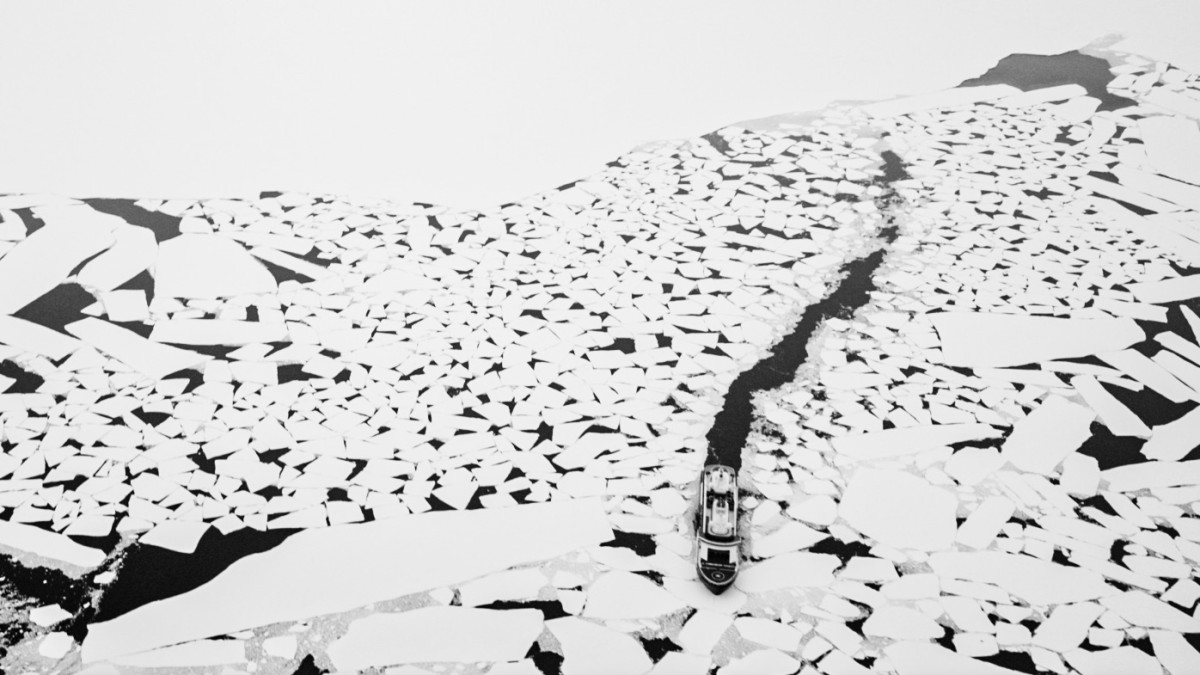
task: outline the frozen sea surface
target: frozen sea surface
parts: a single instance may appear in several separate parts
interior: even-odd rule
[[[152,669],[221,673],[796,673],[1196,673],[1200,479],[1200,183],[1200,86],[1196,76],[1164,62],[1096,49],[1050,57],[1015,55],[955,89],[729,126],[695,140],[642,145],[588,177],[490,212],[266,191],[256,199],[167,201],[0,195],[0,565],[5,672],[110,673]],[[691,559],[695,477],[710,459],[741,466],[746,564],[734,589],[714,597],[697,582]]]

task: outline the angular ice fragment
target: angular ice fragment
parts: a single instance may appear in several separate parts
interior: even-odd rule
[[[1138,120],[1138,130],[1145,148],[1147,162],[1157,173],[1196,185],[1200,185],[1200,131],[1195,120],[1172,116],[1149,116]]]
[[[210,360],[209,356],[186,350],[179,349],[148,340],[133,332],[96,318],[87,318],[66,326],[67,331],[99,350],[120,361],[149,378],[158,379],[177,371],[198,366]]]
[[[181,553],[190,554],[194,552],[200,540],[210,527],[209,523],[193,521],[172,520],[161,523],[140,537],[138,542],[144,545],[151,545]]]
[[[6,253],[0,260],[0,315],[12,314],[48,292],[65,280],[77,265],[112,245],[114,228],[123,223],[121,219],[101,213],[85,206],[59,206],[39,208],[37,213],[46,224]]]
[[[1139,627],[1165,629],[1185,633],[1200,633],[1200,621],[1141,590],[1132,590],[1105,598],[1099,602],[1131,624]]]
[[[1072,319],[1002,314],[945,312],[929,315],[941,339],[943,358],[948,365],[967,367],[992,367],[1021,365],[1054,359],[1080,357],[1123,349],[1145,339],[1145,332],[1131,319]]]
[[[1049,476],[1067,455],[1079,448],[1091,435],[1090,426],[1095,417],[1092,411],[1058,396],[1050,396],[1044,402],[1015,424],[1013,430],[1002,446],[1001,457],[1009,463],[1022,470]]]
[[[747,593],[757,593],[781,588],[804,587],[822,587],[834,582],[833,572],[841,563],[834,555],[805,552],[793,552],[780,555],[761,562],[747,565],[735,582],[735,587]]]
[[[38,324],[15,317],[7,316],[0,316],[0,344],[5,344],[27,352],[42,355],[54,360],[61,360],[76,350],[81,344],[79,340]]]
[[[850,526],[886,545],[898,548],[932,551],[950,548],[954,541],[956,530],[956,513],[958,501],[953,492],[934,486],[923,479],[902,471],[878,469],[861,469],[853,475],[843,495],[839,513]]]
[[[930,556],[929,563],[934,572],[941,577],[994,584],[1031,604],[1047,605],[1090,600],[1113,594],[1117,590],[1106,584],[1102,576],[1094,572],[1076,567],[1070,567],[1028,556],[989,551],[975,552],[940,552]]]
[[[1085,602],[1060,605],[1054,608],[1049,617],[1037,629],[1033,636],[1033,645],[1062,653],[1078,647],[1088,635],[1088,630],[1104,611],[1103,607],[1093,602]]]
[[[351,622],[344,635],[332,643],[326,651],[334,667],[340,671],[357,671],[372,667],[406,663],[443,662],[462,663],[482,661],[513,661],[524,657],[543,628],[543,614],[535,609],[494,610],[448,606],[433,606],[403,612],[373,614]]]
[[[944,633],[944,628],[925,614],[912,608],[890,605],[875,609],[863,625],[863,632],[866,636],[883,637],[901,640],[926,640],[940,638]]]
[[[1187,400],[1200,401],[1200,393],[1189,388],[1167,370],[1142,353],[1132,349],[1098,354],[1098,358],[1118,369],[1175,403],[1181,403]]]
[[[156,295],[164,297],[210,299],[246,294],[273,293],[278,289],[275,280],[269,271],[236,241],[216,234],[183,234],[160,243],[158,256],[154,269]]]
[[[117,665],[141,668],[180,668],[214,666],[246,662],[245,642],[241,640],[201,640],[119,657],[111,661]]]
[[[1017,675],[1020,671],[1012,670],[966,656],[929,642],[905,642],[894,643],[883,650],[898,675]]]
[[[190,345],[228,345],[233,346],[288,341],[287,324],[223,319],[173,319],[155,323],[149,339],[157,342]]]
[[[1079,375],[1071,379],[1071,384],[1097,415],[1114,436],[1132,436],[1146,438],[1152,433],[1142,420],[1111,394],[1091,375]]]
[[[561,665],[561,673],[566,675],[643,675],[654,665],[636,639],[628,635],[583,619],[572,617],[564,617],[545,622],[546,627],[561,645],[564,659]]]
[[[1107,481],[1109,489],[1118,492],[1131,492],[1147,488],[1175,487],[1189,485],[1200,485],[1200,460],[1190,460],[1177,462],[1155,461],[1125,465],[1105,470],[1101,474],[1103,479]]]
[[[1170,423],[1154,427],[1150,438],[1141,449],[1143,455],[1152,460],[1180,460],[1200,445],[1200,408],[1196,408]]]
[[[833,438],[832,445],[838,453],[855,459],[866,460],[918,453],[930,449],[967,441],[999,437],[1002,432],[986,424],[942,424],[936,425],[895,428],[859,434],[850,434]]]
[[[587,589],[587,600],[583,613],[585,617],[603,619],[627,619],[656,617],[674,612],[685,607],[684,603],[644,576],[622,571],[612,571],[599,576]]]
[[[154,265],[157,254],[156,239],[153,232],[145,228],[127,225],[117,227],[113,232],[116,241],[109,249],[87,262],[77,274],[76,279],[79,284],[94,293],[102,293],[115,289]]]
[[[1128,284],[1127,289],[1143,302],[1163,304],[1193,299],[1200,296],[1200,275],[1192,275],[1151,282],[1147,282]]]
[[[1000,496],[993,496],[985,499],[968,517],[958,529],[956,538],[959,543],[970,548],[983,549],[988,547],[1015,512],[1015,505],[1007,498]]]
[[[104,562],[105,556],[103,551],[78,544],[66,536],[36,527],[12,522],[0,521],[0,547],[14,549],[52,560],[84,568],[93,568]]]

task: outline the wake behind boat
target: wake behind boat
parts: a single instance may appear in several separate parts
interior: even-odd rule
[[[738,572],[740,539],[738,535],[738,492],[735,469],[724,465],[710,465],[705,468],[701,477],[699,523],[697,529],[697,569],[700,579],[709,590],[716,594],[722,593],[731,586]]]

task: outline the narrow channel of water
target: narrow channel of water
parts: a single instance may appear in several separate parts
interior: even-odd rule
[[[886,223],[877,238],[884,246],[869,254],[846,263],[840,271],[842,278],[836,289],[823,299],[807,308],[791,332],[772,348],[770,354],[734,379],[725,397],[724,404],[707,436],[709,449],[706,464],[723,464],[740,470],[742,452],[754,418],[754,396],[757,392],[777,389],[795,378],[797,371],[808,359],[807,346],[814,333],[827,318],[848,317],[870,299],[870,292],[875,289],[874,275],[882,262],[888,245],[894,241],[898,233],[891,211],[897,201],[890,183],[909,177],[900,158],[890,150],[881,153],[884,173],[878,182],[886,191],[877,201],[885,213]]]

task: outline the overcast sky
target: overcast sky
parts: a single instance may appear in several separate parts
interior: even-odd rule
[[[398,198],[480,208],[522,198],[591,173],[615,156],[644,141],[695,136],[735,121],[815,108],[837,99],[874,99],[947,87],[981,72],[1012,52],[1059,53],[1114,33],[1200,69],[1191,34],[1200,23],[1200,2],[1084,0],[980,2],[710,2],[706,0],[527,1],[335,2],[226,0],[62,3],[49,0],[5,0],[0,12],[0,192],[35,191],[81,196],[238,196],[276,189]]]

